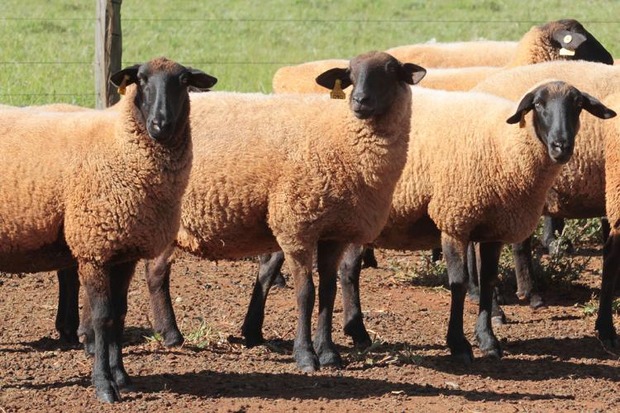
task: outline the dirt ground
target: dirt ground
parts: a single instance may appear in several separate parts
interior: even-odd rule
[[[54,327],[57,289],[55,274],[19,275],[0,274],[0,413],[21,411],[44,412],[122,411],[131,412],[183,411],[192,412],[219,411],[243,412],[270,411],[390,412],[409,411],[427,412],[620,411],[620,350],[605,350],[595,336],[594,316],[584,314],[584,306],[598,290],[601,260],[595,253],[587,269],[571,288],[555,288],[544,295],[549,306],[535,312],[513,298],[504,308],[510,322],[495,329],[506,353],[501,361],[482,357],[476,347],[476,361],[468,367],[451,360],[445,343],[450,295],[443,287],[421,287],[398,276],[394,263],[419,260],[418,255],[378,251],[379,269],[365,269],[362,276],[362,301],[366,324],[376,342],[368,352],[358,352],[342,333],[341,306],[336,306],[334,339],[342,353],[345,366],[342,370],[328,369],[311,375],[297,372],[292,356],[296,314],[292,286],[273,290],[268,302],[264,334],[268,344],[246,350],[239,332],[257,265],[250,261],[211,263],[180,254],[173,269],[173,297],[180,328],[188,340],[182,348],[166,349],[154,339],[150,326],[149,304],[141,266],[131,286],[124,353],[125,366],[135,382],[135,391],[123,394],[123,405],[102,405],[96,401],[90,381],[91,361],[82,350],[59,345]],[[472,342],[477,305],[467,302],[464,328]]]

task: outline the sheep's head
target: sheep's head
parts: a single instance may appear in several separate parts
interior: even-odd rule
[[[189,104],[188,87],[194,87],[200,89],[208,89],[216,83],[217,79],[199,70],[186,67],[165,58],[157,58],[146,63],[128,67],[112,75],[110,81],[121,89],[130,84],[136,84],[137,88],[134,102],[140,113],[146,130],[151,138],[161,142],[166,142],[176,133],[179,127],[184,127],[179,123],[187,121]]]
[[[353,84],[350,100],[350,107],[356,117],[360,119],[365,119],[375,116],[381,115],[389,110],[399,92],[399,88],[418,83],[426,73],[425,68],[409,63],[404,64],[385,52],[371,52],[358,56],[351,60],[347,69],[341,68],[330,69],[317,77],[316,82],[320,85],[332,90],[339,80],[343,89]]]
[[[580,126],[579,119],[582,108],[595,116],[604,119],[608,119],[617,116],[615,112],[608,108],[595,98],[562,81],[552,81],[541,84],[524,95],[520,102],[514,115],[507,119],[507,124],[523,123],[526,112],[533,111],[533,125],[537,137],[546,147],[550,158],[555,162],[562,164],[568,162],[574,150],[575,138]]]
[[[560,59],[593,61],[612,65],[614,64],[613,57],[595,37],[583,27],[581,23],[573,19],[562,19],[564,20],[553,21],[538,27],[537,28],[543,36],[548,36],[551,44],[557,52]]]

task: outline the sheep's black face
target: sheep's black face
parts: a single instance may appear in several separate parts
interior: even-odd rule
[[[318,76],[316,80],[319,85],[332,89],[336,81],[339,80],[343,89],[353,84],[350,102],[350,107],[356,117],[360,119],[366,119],[383,114],[389,110],[398,95],[400,89],[417,83],[426,75],[426,70],[416,65],[408,63],[403,64],[389,54],[381,52],[370,52],[352,59],[348,69],[331,69]]]
[[[572,60],[582,60],[603,63],[613,65],[614,61],[612,56],[594,36],[584,28],[582,24],[576,20],[572,19],[565,19],[553,22],[544,25],[552,27],[552,35],[554,44],[560,49],[568,50],[568,53],[575,53],[572,55],[565,55],[566,58]]]
[[[609,109],[596,99],[563,82],[555,81],[541,85],[525,95],[522,99],[515,115],[508,119],[507,123],[518,123],[529,110],[533,110],[533,123],[536,134],[539,140],[546,145],[549,156],[554,162],[562,164],[568,162],[573,153],[576,136],[580,126],[579,117],[583,109],[600,118],[607,119],[616,115],[614,111]]]
[[[198,70],[187,68],[179,64],[164,58],[157,58],[145,64],[133,66],[115,74],[111,79],[115,83],[120,79],[125,79],[125,85],[137,83],[137,92],[135,98],[135,103],[139,110],[146,130],[151,138],[160,142],[164,143],[172,139],[179,130],[188,123],[189,107],[188,87],[193,86],[200,89],[206,89],[214,85],[218,80]]]

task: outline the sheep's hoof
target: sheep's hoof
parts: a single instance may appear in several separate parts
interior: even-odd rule
[[[534,310],[545,307],[545,304],[541,296],[537,294],[533,294],[530,298],[530,300],[529,304],[530,308]]]
[[[255,347],[264,343],[265,341],[261,333],[255,334],[244,333],[245,341],[245,345],[248,349],[249,348]]]
[[[326,349],[321,351],[317,351],[319,358],[319,362],[321,367],[327,367],[342,368],[342,360],[340,355],[335,349],[331,348]]]
[[[106,381],[98,385],[95,385],[96,389],[96,396],[99,401],[107,403],[113,403],[121,400],[120,392],[119,392],[118,388],[114,382]]]
[[[368,348],[372,345],[372,341],[370,337],[366,331],[365,330],[363,335],[361,334],[358,336],[352,336],[354,347],[360,350],[364,350]]]
[[[372,341],[368,333],[363,324],[355,326],[352,326],[352,323],[345,326],[344,330],[344,334],[352,338],[355,347],[362,350],[367,348],[372,345]]]
[[[79,338],[76,333],[75,331],[69,332],[59,330],[59,338],[61,342],[68,344],[72,346],[76,346],[80,344]]]
[[[112,374],[114,378],[114,382],[117,389],[123,389],[129,391],[133,391],[133,385],[132,381],[127,373],[124,370],[116,368],[118,369],[113,370]]]
[[[184,338],[178,330],[167,333],[162,334],[164,338],[164,343],[163,343],[165,347],[175,347],[180,346],[184,343]]]
[[[470,365],[474,359],[473,351],[471,345],[467,340],[463,338],[462,342],[457,346],[450,346],[452,358],[466,365]]]
[[[319,370],[319,359],[317,355],[313,352],[308,350],[304,351],[297,350],[293,353],[295,353],[295,358],[297,366],[302,372],[309,373]]]
[[[488,342],[484,344],[480,344],[479,348],[483,353],[487,357],[498,359],[501,359],[503,355],[503,352],[499,343],[496,338],[493,338],[486,341]]]

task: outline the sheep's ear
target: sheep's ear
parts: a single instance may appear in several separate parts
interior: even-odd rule
[[[534,93],[529,92],[521,100],[515,113],[510,117],[506,121],[507,123],[512,124],[518,123],[522,121],[524,115],[528,112],[533,109]]]
[[[110,81],[117,87],[121,87],[129,85],[138,81],[137,75],[139,67],[141,66],[141,64],[137,64],[132,66],[125,68],[115,73],[110,76]]]
[[[205,90],[210,88],[216,84],[218,79],[205,73],[200,70],[188,67],[188,85],[201,90]]]
[[[335,84],[336,80],[340,80],[341,84],[341,88],[344,89],[351,85],[352,83],[350,78],[348,69],[338,68],[334,68],[326,71],[318,76],[315,80],[317,84],[330,90],[334,89]]]
[[[427,72],[423,67],[410,63],[406,63],[401,65],[401,69],[399,75],[399,79],[411,85],[414,85],[418,83],[423,79]]]
[[[602,119],[607,119],[612,118],[616,116],[616,112],[607,107],[594,97],[586,93],[582,92],[583,99],[582,104],[583,109],[595,116]]]
[[[566,30],[558,30],[553,33],[552,37],[556,41],[561,45],[560,54],[564,51],[565,55],[572,56],[579,46],[587,40],[587,37],[583,34],[572,31]]]

